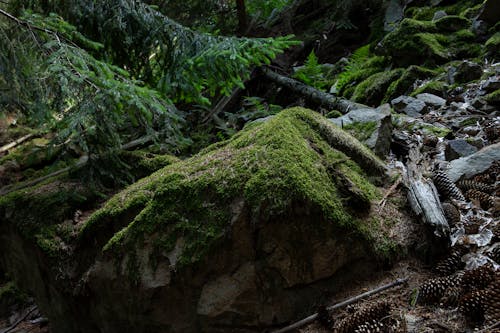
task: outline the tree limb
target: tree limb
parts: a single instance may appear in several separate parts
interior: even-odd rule
[[[35,136],[34,132],[30,134],[26,135],[12,142],[1,147],[0,148],[0,154],[4,153],[20,144],[29,139]]]
[[[310,100],[323,106],[331,110],[338,110],[345,114],[351,110],[363,108],[367,108],[367,106],[347,100],[319,90],[303,83],[272,71],[268,68],[263,67],[262,70],[265,76],[277,83],[285,87],[306,97]]]
[[[332,311],[339,308],[349,305],[369,296],[373,295],[394,287],[402,284],[408,281],[408,278],[404,278],[402,279],[398,279],[390,283],[377,288],[366,292],[326,308],[327,311]],[[301,320],[283,328],[275,331],[272,333],[285,333],[303,326],[312,322],[318,317],[318,312],[313,314]]]

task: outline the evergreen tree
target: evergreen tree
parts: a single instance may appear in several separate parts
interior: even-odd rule
[[[243,85],[251,67],[268,63],[275,55],[294,43],[287,37],[257,39],[226,37],[197,32],[175,22],[153,7],[140,1],[128,0],[91,1],[81,0],[55,1],[5,1],[0,7],[0,108],[15,110],[25,115],[34,123],[48,130],[57,129],[56,143],[75,143],[86,153],[92,156],[115,150],[124,142],[147,132],[175,148],[183,141],[179,131],[184,116],[176,109],[175,104],[194,103],[208,105],[214,95],[229,93],[233,87]]]

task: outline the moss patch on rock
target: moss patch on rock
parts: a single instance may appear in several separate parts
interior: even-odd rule
[[[439,74],[439,70],[433,70],[425,68],[420,66],[412,65],[406,69],[402,75],[395,81],[393,81],[387,89],[384,98],[381,102],[389,102],[393,99],[399,96],[407,94],[411,91],[416,80],[422,80],[428,78],[433,77]]]
[[[500,32],[497,32],[491,37],[487,40],[485,44],[485,48],[486,52],[490,55],[498,58],[498,56],[500,52]]]
[[[386,71],[377,73],[373,75],[366,79],[357,86],[353,94],[352,99],[353,101],[363,103],[372,106],[377,106],[381,101],[385,95],[386,91],[390,84],[398,79],[404,73],[404,69],[399,68],[390,71]]]
[[[180,265],[195,262],[203,257],[225,237],[231,225],[231,208],[235,201],[242,200],[252,213],[256,223],[265,223],[273,216],[279,216],[292,208],[295,202],[305,202],[321,211],[326,220],[341,229],[368,236],[358,213],[368,208],[370,201],[379,195],[377,188],[368,180],[370,176],[383,176],[385,167],[365,146],[318,114],[303,108],[287,109],[265,123],[253,123],[228,141],[209,147],[190,159],[173,164],[164,168],[134,184],[108,201],[106,205],[89,218],[81,233],[82,242],[91,239],[109,224],[128,216],[119,232],[110,234],[103,247],[104,251],[112,251],[119,255],[124,253],[123,249],[133,249],[138,242],[152,239],[157,251],[171,251],[182,238],[182,253],[178,262]]]

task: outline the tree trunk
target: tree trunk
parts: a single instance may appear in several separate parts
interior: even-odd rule
[[[246,11],[245,0],[236,0],[236,4],[238,20],[239,27],[238,28],[239,34],[241,35],[245,33],[247,29],[247,15]]]
[[[261,68],[266,77],[279,84],[293,91],[302,95],[312,101],[319,104],[324,107],[331,110],[338,110],[344,114],[355,109],[368,108],[368,106],[350,101],[346,99],[334,96],[334,95],[327,93],[321,91],[296,80],[290,78],[276,73],[267,68]]]

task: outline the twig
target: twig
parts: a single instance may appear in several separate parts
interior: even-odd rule
[[[5,152],[13,148],[36,135],[32,133],[30,134],[28,134],[12,142],[1,147],[0,148],[0,154]]]
[[[492,325],[485,328],[477,332],[478,333],[485,333],[490,331],[491,329],[495,328],[500,327],[500,321],[498,321]]]
[[[393,282],[364,293],[348,299],[344,301],[331,306],[326,308],[327,311],[332,311],[339,308],[349,305],[369,296],[373,295],[394,287],[402,284],[409,280],[407,277],[402,279],[398,279]],[[312,322],[318,317],[318,313],[314,313],[314,314],[283,328],[273,332],[274,333],[281,333],[288,332],[303,326]]]
[[[13,330],[33,312],[37,309],[37,306],[33,306],[24,316],[17,320],[14,324],[2,331],[0,333],[7,333]]]
[[[383,211],[382,210],[384,207],[388,197],[392,194],[401,183],[402,182],[402,178],[400,174],[398,178],[395,182],[388,190],[384,195],[382,199],[379,203],[379,211]]]
[[[234,89],[233,89],[232,93],[228,96],[225,96],[221,98],[209,113],[202,121],[202,123],[203,123],[207,122],[210,118],[219,113],[239,94],[241,93],[242,89],[238,87]]]

